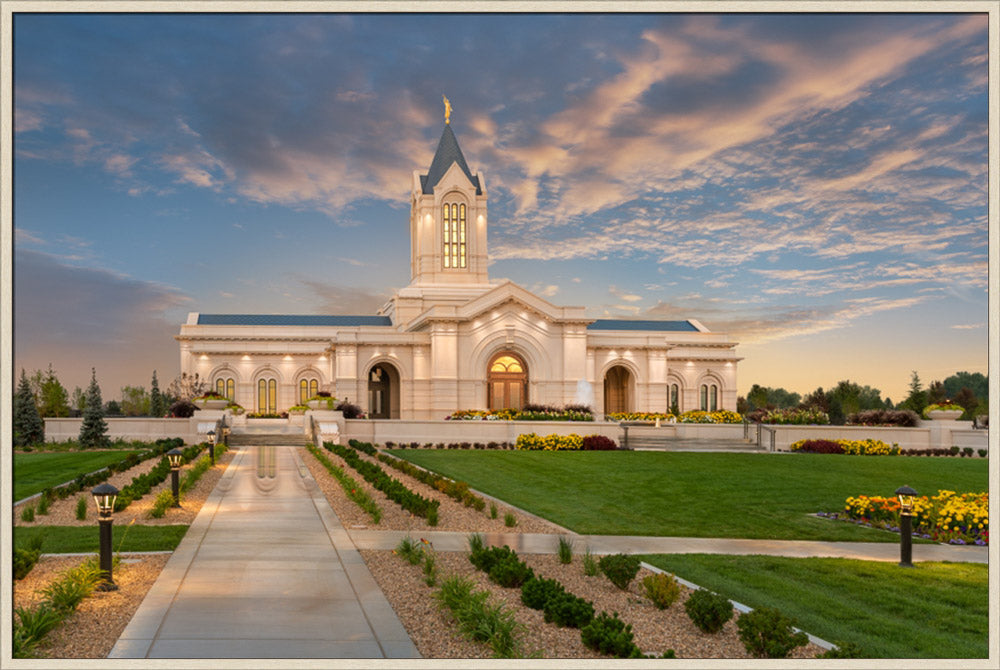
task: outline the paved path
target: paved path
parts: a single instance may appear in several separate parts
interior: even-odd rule
[[[419,658],[417,650],[293,447],[241,448],[111,652],[108,658]]]
[[[624,553],[704,553],[744,555],[757,554],[796,557],[823,556],[899,562],[900,548],[898,543],[804,541],[633,536],[578,535],[569,534],[577,552],[581,552],[588,546],[593,554]],[[914,561],[946,561],[988,563],[988,547],[916,544],[912,545]],[[485,533],[486,544],[497,546],[506,544],[519,553],[550,554],[557,553],[560,535],[505,533]],[[357,549],[392,549],[407,535],[407,531],[350,530],[350,537]],[[418,537],[426,539],[439,551],[468,551],[468,533],[436,531],[419,532]]]

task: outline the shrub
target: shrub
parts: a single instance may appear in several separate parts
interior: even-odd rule
[[[504,516],[504,522],[506,527],[515,527],[517,524],[517,519],[513,513],[507,512]]]
[[[540,610],[544,609],[547,602],[554,597],[566,591],[561,583],[554,579],[533,578],[526,581],[522,584],[521,591],[521,601],[524,605],[533,609]]]
[[[680,594],[680,587],[676,579],[673,575],[658,573],[659,574],[649,575],[644,578],[642,582],[646,597],[650,599],[657,608],[661,609],[665,609],[674,603],[678,598]]]
[[[615,554],[602,557],[598,563],[601,570],[615,586],[622,590],[627,590],[629,585],[638,573],[640,565],[640,560],[635,556],[623,554]]]
[[[35,519],[35,505],[30,505],[23,508],[21,512],[20,518],[22,522],[28,523],[32,523]]]
[[[847,425],[886,426],[915,427],[919,424],[919,417],[915,411],[908,410],[874,409],[869,409],[850,414],[847,418]]]
[[[46,602],[42,602],[37,608],[33,609],[19,607],[15,610],[18,621],[15,621],[14,630],[14,657],[25,657],[29,655],[32,648],[64,619],[65,613],[58,610]]]
[[[472,578],[453,575],[444,579],[439,590],[434,593],[434,598],[438,601],[441,606],[454,611],[469,598],[475,589],[475,582]]]
[[[45,491],[40,496],[37,508],[38,515],[48,515],[51,502],[51,491]]]
[[[617,448],[615,441],[602,435],[590,435],[583,437],[582,446],[582,450],[616,450]]]
[[[427,586],[433,587],[437,584],[438,571],[436,563],[436,555],[431,551],[425,552],[423,569],[424,581]]]
[[[762,607],[741,615],[737,622],[740,638],[748,652],[756,658],[785,658],[792,649],[809,643],[806,633],[793,631],[793,621],[773,608]]]
[[[498,509],[496,503],[490,503],[490,518],[494,519],[498,519]],[[984,451],[983,449],[979,451]]]
[[[817,658],[864,658],[868,656],[862,649],[853,643],[849,642],[838,642],[834,648],[829,649]]]
[[[572,562],[573,546],[573,542],[567,537],[561,536],[559,537],[558,552],[558,556],[561,564],[569,564]]]
[[[77,501],[75,514],[77,520],[85,520],[87,516],[88,506],[87,500],[85,496],[80,496]]]
[[[194,413],[199,410],[193,403],[187,400],[178,400],[171,405],[168,410],[167,416],[175,418],[188,418],[194,415]]]
[[[339,467],[335,465],[321,452],[315,446],[310,444],[306,447],[338,482],[348,497],[371,517],[372,523],[376,524],[380,522],[382,513],[377,503],[353,478],[348,475]]]
[[[25,578],[31,571],[37,562],[41,554],[41,549],[44,539],[43,535],[37,535],[32,538],[23,546],[15,547],[13,551],[12,568],[13,576],[15,580],[20,580]]]
[[[174,505],[174,497],[171,489],[165,489],[158,494],[149,513],[152,518],[162,518],[168,509]]]
[[[501,547],[485,547],[477,550],[473,550],[469,557],[472,564],[478,569],[488,574],[494,565],[513,556],[516,560],[516,553],[505,545]]]
[[[544,620],[562,627],[582,628],[591,622],[594,616],[594,608],[591,602],[564,591],[551,597],[543,606]]]
[[[419,564],[423,559],[423,551],[419,544],[408,536],[402,539],[393,552],[409,562],[410,564],[415,565]]]
[[[360,406],[344,401],[343,401],[337,404],[335,409],[342,412],[345,419],[352,419],[363,418],[363,413]]]
[[[601,613],[581,629],[581,640],[585,646],[606,655],[622,658],[641,658],[642,654],[634,643],[631,625],[621,621],[616,612],[609,616],[605,611]]]
[[[587,576],[597,576],[599,572],[598,562],[593,555],[588,547],[586,550],[582,560],[584,573]]]
[[[41,592],[47,602],[56,610],[68,613],[73,611],[83,599],[89,596],[103,579],[101,569],[86,564],[82,564],[63,573],[61,578],[42,589]]]
[[[704,589],[697,589],[689,596],[684,605],[686,611],[693,624],[705,633],[715,633],[721,630],[725,624],[733,617],[733,607],[731,602],[723,596]]]
[[[519,587],[526,581],[534,577],[533,570],[523,561],[512,554],[494,563],[488,572],[489,579],[500,586],[507,588],[512,588]]]
[[[468,542],[471,553],[481,552],[485,547],[485,543],[483,535],[478,533],[473,533],[468,536]]]
[[[843,446],[835,441],[819,439],[803,440],[791,445],[790,449],[793,451],[799,451],[805,453],[834,454],[843,454],[844,450]]]
[[[519,655],[521,647],[519,636],[524,628],[514,619],[513,612],[502,605],[488,603],[488,591],[474,591],[475,584],[472,579],[455,576],[450,576],[443,581],[441,587],[434,595],[441,605],[450,610],[463,634],[472,639],[488,643],[497,657],[507,658]]]

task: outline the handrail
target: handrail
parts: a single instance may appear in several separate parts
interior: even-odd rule
[[[775,450],[776,435],[777,429],[758,423],[757,426],[757,437],[756,442],[758,447],[762,447],[762,431],[767,431],[770,437],[769,444],[769,451],[774,452]]]

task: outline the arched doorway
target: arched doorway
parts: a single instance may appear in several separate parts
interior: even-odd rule
[[[604,410],[606,414],[625,412],[630,412],[632,403],[631,392],[631,372],[625,367],[621,365],[615,365],[609,369],[605,375],[604,384]]]
[[[386,363],[380,363],[370,369],[368,375],[368,409],[369,417],[375,419],[384,419],[399,418],[399,376],[394,366]]]
[[[488,385],[488,405],[491,410],[510,408],[511,409],[521,409],[527,401],[527,368],[522,358],[512,352],[501,352],[492,358],[488,367],[487,379]]]

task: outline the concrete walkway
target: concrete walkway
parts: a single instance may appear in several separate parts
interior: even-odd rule
[[[241,448],[111,652],[108,658],[420,658],[417,650],[293,446]]]
[[[898,543],[803,541],[633,536],[579,535],[571,533],[565,536],[572,540],[575,553],[583,552],[588,546],[593,554],[626,553],[635,554],[658,553],[704,553],[742,555],[756,554],[795,557],[838,557],[882,561],[900,561],[900,548]],[[913,543],[912,548],[913,561],[943,561],[988,563],[988,547]],[[497,546],[507,545],[519,553],[538,554],[557,554],[559,534],[484,533],[486,545]],[[357,549],[393,549],[407,535],[406,531],[349,530],[348,534]],[[428,540],[439,551],[468,551],[468,533],[424,531],[411,536]]]

